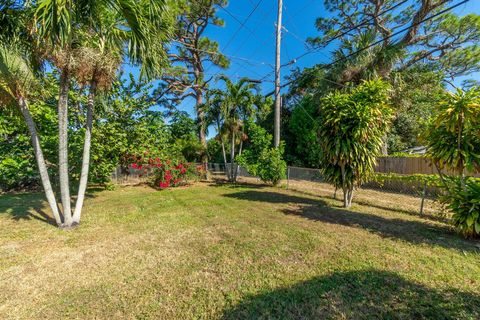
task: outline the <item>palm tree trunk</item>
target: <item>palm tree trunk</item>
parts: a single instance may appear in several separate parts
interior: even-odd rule
[[[60,91],[58,105],[59,138],[59,174],[61,198],[64,218],[64,227],[70,227],[73,221],[72,219],[69,184],[68,165],[68,97],[70,76],[68,70],[62,70],[60,77]]]
[[[234,131],[232,131],[231,146],[231,151],[230,162],[231,160],[230,169],[230,177],[232,182],[235,182],[234,169],[235,148],[235,135]]]
[[[40,141],[36,127],[28,107],[27,101],[21,97],[19,100],[19,106],[28,128],[31,137],[32,145],[33,146],[35,155],[41,180],[45,193],[46,197],[55,220],[58,226],[61,226],[62,222],[59,211],[57,203],[55,197],[51,184],[43,153],[41,146]]]
[[[341,169],[342,183],[343,197],[344,207],[347,208],[349,207],[349,189],[347,186],[346,182],[346,178],[345,165],[343,164],[340,165]]]
[[[199,137],[202,147],[202,152],[201,157],[202,165],[205,170],[205,179],[208,178],[208,169],[207,146],[207,142],[205,128],[205,111],[201,108],[203,101],[203,93],[201,90],[197,90],[196,95],[196,102],[197,116],[199,123]]]
[[[243,136],[244,134],[242,130],[241,135],[239,149],[238,155],[240,155],[242,154],[243,144]],[[238,174],[239,170],[239,166],[238,163],[235,167],[234,180],[236,181]]]
[[[347,202],[347,206],[350,207],[352,203],[353,195],[353,187],[349,187],[348,191],[347,195],[348,193]]]
[[[84,199],[88,180],[89,166],[90,162],[90,157],[91,141],[93,122],[93,117],[94,101],[96,93],[97,87],[96,81],[92,81],[90,86],[90,90],[88,98],[87,107],[86,122],[84,143],[82,165],[78,194],[75,208],[73,216],[73,223],[78,224],[80,223],[81,213],[83,206]]]
[[[221,143],[223,159],[224,161],[225,171],[227,175],[227,177],[230,181],[230,176],[229,172],[227,168],[227,163],[228,165],[227,159],[225,147],[225,143],[224,142],[223,137],[221,137]]]

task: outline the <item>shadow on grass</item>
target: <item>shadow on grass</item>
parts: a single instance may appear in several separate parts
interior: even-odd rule
[[[354,196],[354,203],[358,204],[372,207],[387,211],[398,212],[421,218],[422,219],[444,223],[448,223],[448,219],[440,216],[436,216],[431,214],[425,214],[421,215],[419,214],[420,206],[416,209],[395,208],[393,207],[385,206],[377,204],[372,201],[364,200]],[[311,191],[307,191],[298,189],[290,189],[298,193],[310,196],[318,197],[319,194]],[[336,198],[333,198],[333,191],[332,196],[323,194],[325,196],[338,201],[342,201],[342,192],[339,190],[336,195]],[[422,199],[418,199],[419,203]],[[430,199],[427,200],[431,201]]]
[[[225,179],[221,178],[212,178],[212,181],[207,185],[214,187],[221,187],[236,188],[243,187],[241,188],[258,189],[263,189],[267,187],[269,187],[264,184],[238,181],[235,183],[233,183]]]
[[[444,218],[446,217],[431,215],[433,214],[426,214],[420,215],[419,211],[419,207],[418,210],[408,209],[397,208],[379,205],[371,202],[371,201],[360,200],[356,200],[355,203],[362,205],[374,207],[383,210],[402,213],[417,217],[422,219],[440,222],[444,223],[448,223],[448,219]],[[421,201],[419,198],[419,202]]]
[[[377,270],[365,270],[363,271],[337,272],[327,276],[319,277],[287,287],[248,297],[237,305],[223,313],[223,319],[480,319],[480,296],[452,289],[440,291],[430,289],[422,285],[411,282],[394,273]]]
[[[48,206],[46,203],[45,197],[43,193],[30,193],[28,194],[4,195],[0,196],[0,215],[11,215],[12,219],[17,221],[22,220],[35,220],[56,226],[55,220],[48,214],[44,211]]]
[[[300,216],[315,221],[320,221],[325,223],[334,224],[363,229],[386,238],[398,239],[415,244],[421,244],[423,243],[461,251],[468,251],[479,252],[474,243],[464,240],[454,233],[448,225],[444,224],[432,224],[417,220],[390,219],[374,214],[352,211],[338,208],[330,207],[323,201],[294,195],[274,192],[248,190],[226,195],[224,196],[238,199],[283,204],[296,204],[297,206],[293,208],[282,208],[280,209],[284,214]]]
[[[50,211],[43,192],[41,193],[21,193],[0,195],[0,216],[5,215],[10,215],[15,221],[26,220],[35,220],[43,222],[53,226],[57,226],[55,219],[44,210]],[[105,190],[104,188],[93,187],[95,188],[89,188],[86,194],[86,198],[94,198],[98,192]],[[75,207],[76,196],[72,196],[72,209]],[[56,194],[57,200],[61,197]]]

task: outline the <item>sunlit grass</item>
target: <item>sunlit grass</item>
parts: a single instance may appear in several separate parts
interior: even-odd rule
[[[392,210],[356,204],[348,212],[340,208],[340,202],[276,188],[200,184],[189,188],[158,191],[145,187],[131,187],[93,193],[87,200],[81,227],[72,231],[61,231],[43,221],[49,213],[41,195],[7,195],[0,198],[0,318],[43,319],[66,318],[99,318],[103,319],[146,318],[154,319],[225,318],[335,318],[439,318],[480,319],[480,250],[477,243],[463,240],[453,233],[447,225]]]

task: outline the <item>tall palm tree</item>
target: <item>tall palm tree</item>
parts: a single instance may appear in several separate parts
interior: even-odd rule
[[[83,74],[85,65],[81,59],[82,43],[86,33],[91,39],[97,37],[102,44],[102,36],[99,32],[102,19],[110,13],[116,18],[115,28],[110,31],[116,33],[119,40],[129,34],[128,42],[117,42],[127,46],[130,60],[136,63],[142,62],[142,74],[149,76],[159,71],[160,63],[158,57],[154,57],[154,53],[160,53],[163,47],[154,41],[158,38],[155,28],[163,25],[164,21],[159,22],[158,19],[164,17],[163,13],[166,9],[166,0],[146,0],[140,1],[120,0],[40,0],[36,4],[36,10],[34,18],[34,24],[37,28],[38,41],[48,49],[44,51],[46,58],[56,66],[60,73],[60,80],[58,106],[59,138],[59,170],[61,197],[64,217],[64,224],[67,228],[79,222],[81,209],[83,202],[83,195],[74,221],[71,210],[68,169],[68,94],[72,78],[78,73]],[[89,158],[92,112],[87,115],[87,122],[86,145],[84,149],[84,159]],[[92,80],[90,84],[90,106],[92,106],[97,88],[96,69],[92,74]],[[88,161],[83,161],[81,193],[84,194],[88,175]]]
[[[206,111],[205,118],[205,122],[206,126],[214,125],[217,132],[217,138],[220,140],[224,164],[228,179],[231,180],[230,173],[227,169],[228,165],[226,153],[225,141],[225,137],[229,135],[224,124],[225,120],[226,113],[225,103],[223,103],[223,92],[220,90],[212,90],[206,93],[206,100],[203,107]]]
[[[62,222],[57,204],[48,173],[37,129],[29,109],[29,98],[36,89],[38,82],[30,64],[19,46],[6,44],[2,41],[0,44],[0,105],[16,104],[23,116],[26,124],[29,131],[41,180],[46,196],[48,202],[56,222],[60,226]]]
[[[225,115],[224,125],[225,125],[230,135],[231,142],[230,153],[230,180],[235,182],[238,170],[234,164],[236,149],[236,143],[239,138],[239,155],[241,151],[245,134],[244,131],[244,125],[246,118],[254,114],[255,112],[255,107],[256,96],[253,91],[257,89],[257,85],[251,82],[249,79],[245,78],[240,79],[237,83],[233,83],[227,76],[220,76],[219,79],[224,82],[226,88],[222,94],[223,97],[222,102]]]
[[[165,62],[167,59],[164,50],[149,50],[138,53],[131,50],[136,47],[131,44],[136,41],[135,33],[125,28],[125,21],[119,13],[103,8],[103,11],[98,12],[95,24],[91,25],[84,40],[87,44],[81,50],[82,69],[78,70],[76,77],[78,81],[87,84],[89,91],[86,108],[86,115],[85,134],[81,172],[77,199],[73,216],[73,223],[79,224],[88,180],[88,176],[90,159],[91,139],[93,124],[94,101],[98,91],[104,91],[109,89],[125,56],[130,57],[133,63],[142,62],[142,72],[148,76],[156,75],[162,66],[161,62]],[[151,40],[150,47],[161,48],[163,43],[169,39],[172,23],[167,23],[170,14],[166,10],[160,11],[154,15],[147,9],[143,15],[150,23],[143,28],[149,28],[154,36]]]

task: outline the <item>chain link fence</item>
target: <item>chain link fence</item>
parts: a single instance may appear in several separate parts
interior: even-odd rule
[[[440,208],[438,204],[435,200],[440,192],[437,188],[427,186],[424,182],[418,181],[402,181],[394,179],[389,180],[387,179],[380,182],[372,181],[363,185],[354,191],[354,203],[363,204],[389,210],[401,211],[416,214],[434,214],[439,212]],[[340,200],[342,197],[342,190],[337,190],[331,185],[325,182],[321,174],[319,169],[305,168],[300,167],[288,166],[286,176],[287,178],[280,184],[287,189],[294,190],[309,194],[327,197],[333,197]],[[127,169],[118,167],[112,174],[112,182],[124,185],[133,185],[146,182],[150,179],[152,174],[150,170],[129,168]],[[226,181],[228,178],[227,171],[230,172],[231,165],[220,163],[209,163],[208,168],[210,177],[215,180],[221,180]],[[259,178],[249,174],[245,168],[235,164],[234,170],[237,172],[237,181],[240,183],[262,184]]]
[[[389,210],[402,211],[414,214],[435,214],[441,209],[435,200],[439,194],[439,190],[433,187],[429,187],[426,183],[419,181],[401,181],[394,179],[385,179],[381,182],[372,181],[363,185],[354,192],[354,202],[378,207]],[[294,190],[310,194],[337,198],[341,200],[342,194],[342,190],[337,190],[331,185],[325,182],[321,174],[319,169],[305,168],[300,167],[288,166],[286,175],[287,179],[282,182],[282,186],[288,189]],[[215,179],[227,179],[227,170],[230,170],[230,164],[213,163],[209,163],[209,169],[211,176]],[[238,166],[237,181],[241,183],[262,183],[259,179],[249,174],[245,168]]]

